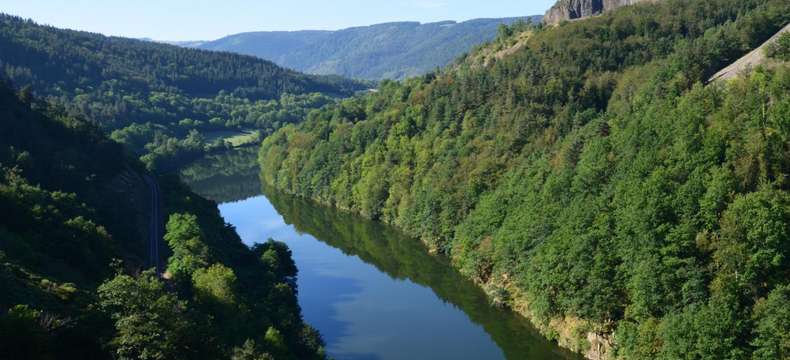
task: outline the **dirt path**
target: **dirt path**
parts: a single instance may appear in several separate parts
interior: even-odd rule
[[[764,50],[766,46],[767,46],[778,39],[780,35],[786,32],[790,32],[790,23],[763,44],[746,55],[720,71],[710,78],[708,82],[711,82],[731,79],[748,70],[766,62],[766,58]]]

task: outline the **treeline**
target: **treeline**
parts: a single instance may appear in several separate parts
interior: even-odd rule
[[[110,137],[126,146],[137,154],[148,169],[167,172],[178,168],[185,164],[206,154],[235,147],[221,134],[254,130],[262,137],[267,136],[284,125],[301,122],[306,117],[308,112],[336,101],[336,99],[319,93],[296,95],[285,94],[280,99],[251,101],[222,93],[213,99],[194,99],[187,103],[183,97],[173,96],[167,101],[181,108],[193,107],[198,114],[193,118],[185,118],[175,123],[164,125],[150,122],[134,123],[111,132]],[[162,96],[162,94],[152,94],[151,98]],[[259,143],[259,141],[252,141],[248,144]]]
[[[120,359],[324,359],[320,335],[302,321],[296,298],[295,269],[288,249],[281,243],[271,242],[251,248],[244,246],[232,227],[225,225],[214,203],[200,198],[173,179],[163,179],[165,212],[169,217],[165,239],[169,256],[165,279],[148,269],[147,247],[150,193],[141,177],[143,165],[127,156],[121,145],[108,139],[97,127],[21,94],[21,98],[4,84],[0,90],[0,278],[0,359],[57,359],[61,358]]]
[[[272,131],[287,123],[300,120],[308,109],[319,107],[337,97],[345,97],[365,88],[366,84],[333,76],[312,76],[285,69],[267,61],[248,56],[181,48],[174,46],[43,26],[17,17],[0,14],[0,77],[10,79],[17,87],[64,108],[69,115],[85,118],[109,132],[116,130],[139,131],[128,127],[141,126],[159,129],[149,131],[132,148],[138,155],[153,154],[162,159],[162,152],[150,147],[160,148],[162,141],[156,141],[156,136],[183,141],[193,128],[199,131],[253,129]],[[168,158],[189,157],[189,150],[163,157]],[[157,163],[148,161],[148,166],[156,167]]]
[[[487,66],[470,59],[448,70],[404,82],[382,84],[378,93],[352,99],[311,114],[305,123],[284,128],[264,141],[260,154],[263,180],[277,188],[394,224],[448,256],[462,272],[487,288],[493,298],[525,311],[541,325],[546,334],[577,350],[586,350],[588,331],[614,341],[613,355],[628,359],[773,359],[790,357],[790,317],[786,311],[790,293],[790,200],[787,178],[790,167],[790,69],[785,65],[772,70],[761,69],[731,83],[704,86],[704,81],[719,69],[765,41],[790,21],[790,6],[781,0],[668,0],[660,3],[631,6],[588,20],[501,35],[519,37],[520,41],[497,40],[497,44],[519,44],[495,56]]]
[[[298,232],[308,234],[350,256],[358,257],[394,279],[412,282],[429,288],[444,302],[461,309],[472,322],[482,327],[502,351],[505,359],[539,359],[551,354],[550,359],[582,359],[572,352],[558,349],[556,345],[536,332],[528,320],[508,310],[492,306],[485,292],[447,263],[447,259],[430,255],[422,243],[406,236],[392,227],[331,208],[319,205],[309,200],[282,193],[265,184],[261,188],[264,194],[286,223],[294,227]]]

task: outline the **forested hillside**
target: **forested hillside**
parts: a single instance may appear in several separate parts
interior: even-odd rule
[[[312,113],[306,122],[282,129],[264,141],[260,154],[263,181],[283,190],[393,224],[447,255],[463,273],[485,287],[491,297],[531,317],[546,335],[591,357],[638,359],[785,359],[790,357],[790,220],[790,67],[786,65],[756,70],[728,83],[705,85],[706,78],[769,38],[790,21],[790,4],[784,0],[669,0],[658,3],[625,7],[594,18],[547,27],[505,31],[492,44],[445,71],[400,83],[384,82],[377,93],[357,97]]]
[[[140,155],[151,154],[145,161],[153,168],[160,157],[174,163],[213,146],[225,146],[221,141],[213,143],[211,133],[215,131],[256,129],[269,133],[285,124],[302,119],[308,110],[333,101],[332,97],[345,96],[366,88],[364,84],[336,77],[306,75],[282,68],[271,62],[248,56],[204,51],[142,41],[49,27],[16,17],[0,14],[0,77],[8,78],[19,88],[27,87],[36,96],[58,104],[70,115],[83,117],[97,124],[106,131],[121,131],[114,138],[127,144]]]
[[[424,74],[446,65],[462,54],[494,38],[501,24],[510,25],[518,21],[529,21],[540,22],[540,15],[522,18],[478,19],[461,22],[448,21],[434,23],[400,22],[350,28],[336,31],[255,32],[232,35],[213,41],[192,45],[203,49],[227,51],[255,56],[273,61],[282,66],[316,74],[335,74],[348,77],[374,80],[391,79],[403,79]]]
[[[165,280],[148,268],[146,226],[151,210],[150,193],[142,179],[143,165],[125,155],[121,145],[108,139],[96,126],[69,116],[22,93],[19,97],[3,83],[0,87],[0,290],[0,359],[324,359],[320,336],[302,321],[295,294],[296,269],[284,244],[272,242],[249,248],[242,244],[234,229],[225,225],[214,203],[200,198],[172,179],[162,179],[165,214],[169,216],[165,238],[169,256]]]

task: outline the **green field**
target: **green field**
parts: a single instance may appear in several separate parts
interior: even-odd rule
[[[242,130],[238,131],[228,130],[221,130],[219,131],[206,132],[204,135],[206,142],[210,143],[222,140],[234,147],[239,147],[259,142],[260,136],[260,131],[256,130]]]

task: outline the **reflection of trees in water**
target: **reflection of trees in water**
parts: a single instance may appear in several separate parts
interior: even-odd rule
[[[192,190],[202,196],[220,203],[240,201],[261,194],[257,156],[257,147],[248,147],[210,155],[196,161],[180,171],[180,176],[184,182],[188,184]]]
[[[421,285],[430,287],[439,298],[459,308],[467,314],[473,322],[481,325],[503,351],[508,359],[571,359],[576,358],[546,340],[522,317],[510,311],[495,308],[489,305],[487,297],[482,290],[453,269],[445,259],[430,255],[422,244],[385,225],[335,210],[326,208],[306,200],[281,193],[264,185],[263,192],[286,222],[294,226],[298,231],[310,234],[321,241],[341,250],[347,255],[354,255],[371,264],[395,279],[407,279]]]
[[[239,201],[264,193],[278,212],[285,220],[299,231],[307,233],[349,255],[357,256],[395,279],[407,279],[418,284],[430,287],[439,298],[459,308],[466,313],[473,322],[482,326],[509,359],[569,359],[574,357],[546,340],[536,332],[527,320],[509,311],[493,308],[482,290],[454,270],[445,259],[430,255],[421,243],[405,236],[388,226],[336,210],[323,207],[309,201],[278,192],[266,186],[262,189],[257,161],[257,148],[247,148],[207,156],[181,171],[181,178],[198,194],[221,203]]]

